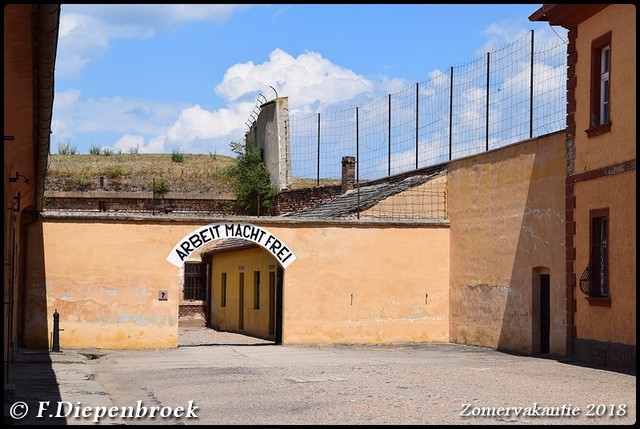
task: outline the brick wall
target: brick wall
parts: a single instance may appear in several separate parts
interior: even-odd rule
[[[168,213],[173,212],[205,213],[212,214],[228,214],[233,201],[225,199],[195,198],[160,198],[138,197],[102,196],[91,195],[81,196],[76,195],[68,196],[50,195],[45,196],[45,210],[94,211],[106,212],[111,211],[127,211]]]
[[[192,327],[196,327],[207,326],[206,305],[179,305],[179,318],[178,320],[179,326]]]
[[[205,319],[205,305],[179,305],[179,318],[200,318]]]
[[[330,186],[281,191],[276,198],[276,215],[281,215],[296,211],[322,203],[336,197],[342,193],[341,185]]]

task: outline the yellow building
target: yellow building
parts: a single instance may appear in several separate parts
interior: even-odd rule
[[[211,296],[211,313],[213,317],[209,325],[216,329],[224,331],[246,332],[256,336],[274,341],[278,343],[282,343],[281,320],[282,316],[281,311],[276,312],[276,303],[282,300],[282,290],[283,270],[274,256],[256,244],[242,240],[236,246],[226,249],[220,245],[208,255],[215,257],[215,263],[211,263],[212,271],[210,286]]]
[[[566,313],[568,354],[582,361],[611,366],[635,364],[636,358],[636,12],[634,4],[545,4],[529,18],[534,21],[548,21],[550,25],[559,25],[569,30],[568,59],[566,152],[567,161],[566,198]]]
[[[42,259],[42,248],[29,248],[27,237],[34,237],[33,242],[42,242],[42,230],[36,221],[43,207],[44,181],[50,145],[50,130],[53,104],[54,68],[57,48],[60,11],[59,5],[17,4],[7,4],[3,6],[4,60],[4,133],[3,137],[4,155],[3,206],[4,230],[4,304],[3,318],[4,336],[4,370],[6,375],[8,362],[12,361],[17,347],[21,345],[28,320],[35,318],[43,319],[47,316],[45,308],[32,299],[25,291],[26,273]]]

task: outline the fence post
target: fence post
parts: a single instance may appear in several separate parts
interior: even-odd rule
[[[156,192],[155,177],[154,179],[153,177],[152,184],[152,188],[153,186],[152,193],[152,215],[155,215],[156,194]]]
[[[359,175],[359,165],[360,161],[359,154],[359,116],[358,107],[356,107],[356,167],[356,175],[357,197],[357,218],[360,219],[360,196]]]
[[[320,182],[320,113],[318,113],[317,128],[317,186],[319,186]]]
[[[418,169],[418,153],[419,125],[419,84],[417,81],[416,86],[416,116],[415,120],[416,126],[416,132],[415,137],[416,143],[415,154],[416,158],[415,163],[415,169]]]
[[[391,94],[389,94],[388,97],[388,176],[392,175],[391,174],[391,148],[392,150],[391,143]]]
[[[486,100],[486,151],[490,150],[489,149],[489,109],[490,87],[490,52],[487,52],[487,77]]]
[[[453,159],[452,158],[452,133],[453,111],[453,67],[451,67],[450,70],[450,107],[449,130],[449,160]]]
[[[533,90],[534,80],[533,82],[534,76],[534,31],[532,28],[531,33],[531,57],[530,86],[530,129],[529,138],[533,138]]]

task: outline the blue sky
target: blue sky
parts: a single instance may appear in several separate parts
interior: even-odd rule
[[[365,100],[373,100],[424,79],[432,72],[465,63],[511,43],[533,28],[537,43],[567,38],[565,29],[527,20],[542,4],[387,4],[343,5],[339,4],[175,5],[94,5],[62,4],[56,70],[51,152],[57,153],[59,144],[68,144],[76,148],[78,153],[88,153],[90,147],[110,147],[114,152],[165,153],[171,152],[232,154],[228,143],[242,141],[249,117],[261,92],[266,93],[273,87],[279,95],[288,97],[291,112],[324,112],[338,105],[360,105]]]

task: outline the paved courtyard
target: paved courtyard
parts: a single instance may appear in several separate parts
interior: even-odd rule
[[[264,340],[202,328],[181,328],[178,349],[121,351],[101,350],[70,350],[51,355],[51,375],[58,386],[45,395],[46,389],[37,388],[36,363],[18,364],[15,371],[16,391],[9,401],[5,393],[5,422],[10,407],[21,400],[29,409],[23,418],[11,420],[13,424],[43,424],[57,421],[68,424],[98,423],[103,424],[322,424],[327,425],[350,424],[517,424],[589,424],[593,425],[632,424],[636,422],[636,376],[581,366],[571,362],[508,354],[488,349],[450,344],[362,346],[278,346]],[[19,387],[20,376],[27,381],[30,373],[32,390]],[[51,399],[49,405],[42,405],[45,396]]]

